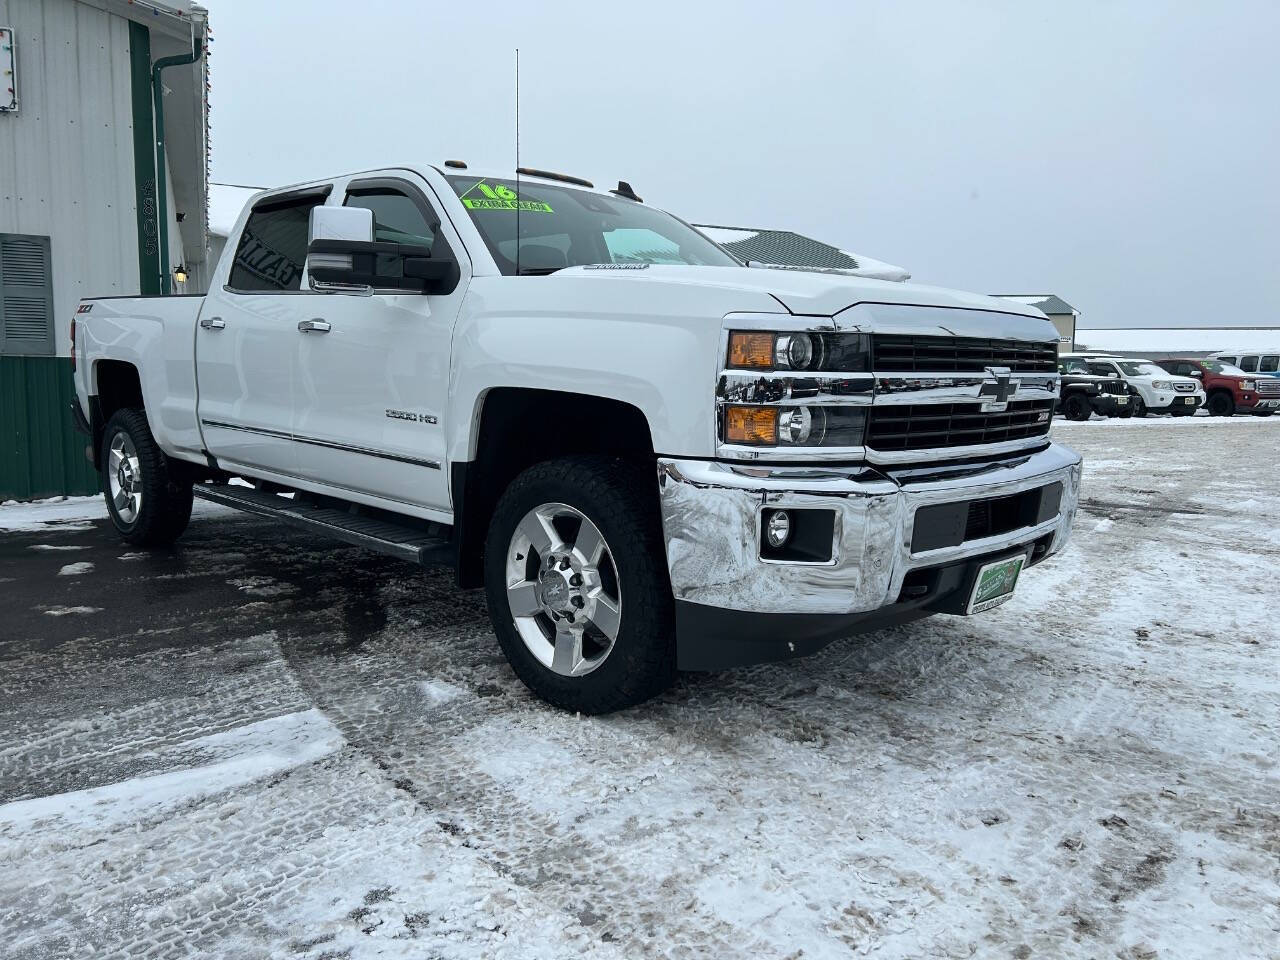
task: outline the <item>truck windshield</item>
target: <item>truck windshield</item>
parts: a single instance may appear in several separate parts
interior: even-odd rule
[[[1245,371],[1233,365],[1211,360],[1203,360],[1199,363],[1212,373],[1236,376],[1241,376],[1245,375]]]
[[[518,205],[520,234],[519,262],[521,274],[547,274],[566,267],[599,264],[656,264],[740,266],[739,262],[676,217],[636,202],[558,185],[522,180],[518,187],[514,180],[452,175],[447,178],[467,210],[504,275],[516,274],[516,213]]]

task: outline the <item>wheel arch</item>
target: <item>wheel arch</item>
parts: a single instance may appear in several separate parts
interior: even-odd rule
[[[89,404],[89,415],[93,444],[93,462],[96,469],[101,469],[101,446],[106,424],[119,409],[135,407],[145,409],[140,373],[137,367],[131,362],[112,359],[101,359],[94,362],[90,381]]]
[[[472,460],[450,463],[458,583],[467,588],[483,586],[482,550],[492,511],[503,491],[520,472],[540,462],[571,456],[596,454],[654,462],[655,452],[651,428],[642,410],[631,404],[611,397],[532,388],[494,387],[481,395],[473,418],[475,439]]]

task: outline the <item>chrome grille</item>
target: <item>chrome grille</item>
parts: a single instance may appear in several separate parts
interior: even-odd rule
[[[1191,393],[1195,392],[1195,384],[1178,381],[1174,381],[1173,385],[1174,385],[1175,392],[1184,393]]]
[[[866,445],[876,451],[904,451],[977,445],[1032,438],[1049,434],[1054,400],[1011,401],[1003,412],[983,412],[981,403],[872,405],[870,409]]]
[[[987,366],[1007,367],[1016,372],[1054,373],[1057,369],[1057,348],[1056,343],[995,339],[877,334],[872,336],[872,369],[878,372],[983,372]]]
[[[1280,396],[1280,378],[1269,376],[1256,376],[1257,392],[1261,395],[1271,397]]]

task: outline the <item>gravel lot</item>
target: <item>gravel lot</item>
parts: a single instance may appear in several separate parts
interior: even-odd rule
[[[446,572],[429,572],[223,511],[202,509],[175,551],[139,554],[115,540],[97,506],[0,507],[0,546],[0,952],[7,957],[638,957],[1048,956],[1059,957],[1280,957],[1280,637],[1276,581],[1280,546],[1280,417],[1063,423],[1054,434],[1086,455],[1085,498],[1069,551],[1027,575],[1014,602],[976,619],[941,617],[841,643],[806,661],[686,678],[655,704],[596,720],[557,713],[530,698],[500,657],[479,593],[458,593]]]

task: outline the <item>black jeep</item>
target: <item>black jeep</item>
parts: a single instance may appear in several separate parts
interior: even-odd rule
[[[1133,417],[1134,409],[1127,385],[1123,380],[1096,376],[1089,373],[1087,361],[1079,358],[1070,358],[1058,361],[1061,377],[1061,388],[1055,412],[1061,413],[1071,420],[1084,421],[1094,412],[1107,417]]]

